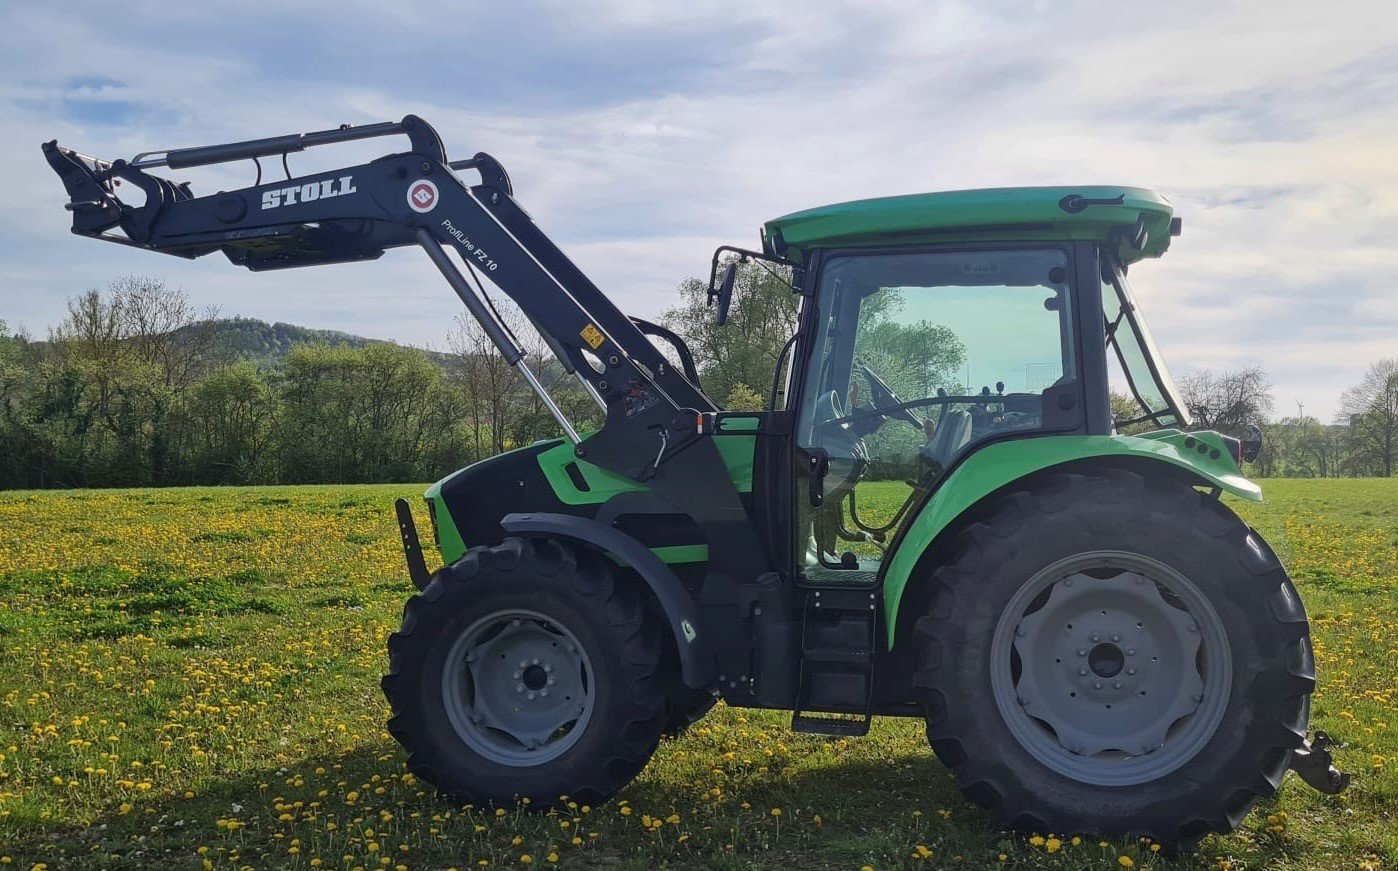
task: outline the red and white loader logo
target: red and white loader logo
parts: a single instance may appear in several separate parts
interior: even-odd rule
[[[438,190],[435,184],[429,180],[423,179],[415,182],[409,187],[407,194],[407,200],[410,207],[418,213],[425,213],[430,211],[434,208],[438,198]]]

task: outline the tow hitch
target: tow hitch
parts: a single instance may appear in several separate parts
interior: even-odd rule
[[[1336,768],[1329,748],[1336,743],[1325,731],[1317,730],[1312,740],[1303,742],[1301,747],[1293,751],[1290,767],[1311,787],[1326,794],[1337,794],[1347,788],[1351,780],[1351,775]]]

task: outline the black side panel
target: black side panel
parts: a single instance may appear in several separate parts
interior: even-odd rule
[[[459,472],[442,485],[441,494],[453,521],[468,546],[496,544],[507,536],[499,521],[508,513],[532,511],[592,516],[597,506],[569,506],[559,501],[536,460],[539,454],[556,446],[557,441],[546,441],[479,462]]]

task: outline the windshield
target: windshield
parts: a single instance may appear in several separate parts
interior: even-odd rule
[[[1146,422],[1169,427],[1185,427],[1192,422],[1182,402],[1130,291],[1126,276],[1118,265],[1104,263],[1101,288],[1108,346],[1112,348],[1126,378],[1139,413],[1131,418],[1115,420],[1117,428]]]

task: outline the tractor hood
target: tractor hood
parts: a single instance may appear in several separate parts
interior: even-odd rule
[[[1028,187],[937,192],[860,200],[804,210],[770,220],[763,226],[767,253],[802,262],[808,250],[821,247],[850,247],[933,242],[1084,239],[1116,244],[1123,264],[1162,255],[1180,229],[1169,200],[1152,191],[1140,188],[1110,186]],[[1141,221],[1148,235],[1139,249],[1124,240]]]

